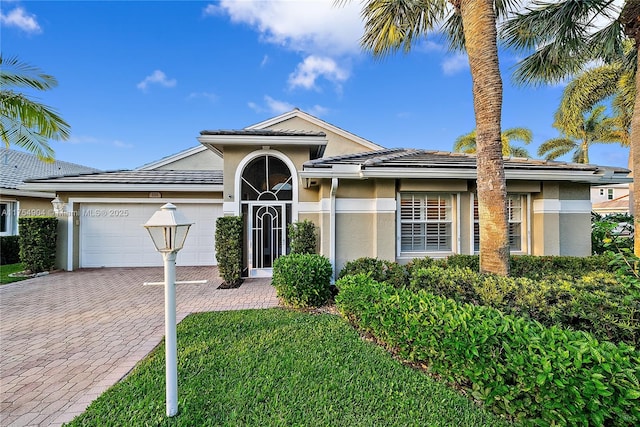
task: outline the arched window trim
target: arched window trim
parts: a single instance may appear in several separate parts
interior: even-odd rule
[[[253,152],[244,157],[239,163],[235,173],[234,191],[235,195],[235,214],[239,215],[241,211],[241,204],[244,202],[241,199],[241,192],[242,176],[247,165],[256,158],[267,155],[275,157],[283,161],[288,168],[291,174],[292,194],[292,200],[284,203],[292,203],[292,221],[295,222],[298,220],[298,198],[299,182],[296,168],[292,161],[285,155],[278,151],[270,149],[262,149]]]

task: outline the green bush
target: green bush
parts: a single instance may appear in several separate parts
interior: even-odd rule
[[[19,239],[20,251],[19,249],[20,260],[24,265],[25,269],[35,273],[52,270],[55,266],[57,233],[57,225],[58,219],[55,217],[22,217],[18,219],[20,232]]]
[[[0,236],[0,265],[15,264],[20,262],[19,247],[19,236]]]
[[[282,256],[274,261],[272,283],[282,301],[286,304],[296,308],[321,306],[326,303],[331,295],[330,284],[332,273],[331,263],[327,258],[316,254],[291,254]]]
[[[395,262],[391,261],[368,257],[363,257],[347,262],[339,274],[339,278],[349,275],[353,275],[363,273],[368,275],[374,280],[381,282],[386,282],[398,287],[407,286],[409,279],[409,274],[407,269],[403,266]]]
[[[346,276],[337,282],[340,292],[336,297],[337,306],[343,315],[409,361],[426,365],[430,371],[456,383],[496,412],[534,425],[601,425],[624,426],[640,424],[640,355],[634,348],[622,343],[617,346],[609,342],[600,343],[589,334],[553,327],[547,328],[537,322],[517,316],[506,315],[493,308],[460,303],[422,291],[414,292],[377,282],[364,275]]]
[[[511,257],[511,275],[514,277],[527,277],[533,279],[539,279],[547,277],[550,275],[564,275],[575,278],[580,277],[588,273],[596,271],[611,271],[609,264],[611,259],[610,255],[600,255],[585,257],[559,256],[545,256],[519,255]]]
[[[288,226],[288,234],[290,241],[290,253],[312,254],[317,252],[317,237],[315,224],[308,220],[303,220],[305,221],[293,223]]]
[[[463,303],[470,303],[488,306],[509,314],[525,316],[538,321],[547,326],[559,325],[592,333],[599,339],[615,342],[624,341],[629,344],[640,344],[640,297],[634,289],[619,281],[613,273],[595,271],[576,279],[551,276],[544,280],[534,280],[524,277],[519,278],[490,275],[482,275],[467,268],[443,268],[433,265],[428,268],[420,268],[413,272],[409,288],[414,291],[422,290]]]
[[[226,286],[231,287],[238,286],[242,281],[241,277],[242,269],[242,246],[243,224],[242,217],[238,216],[223,216],[216,219],[215,243],[216,257],[219,273],[224,281]]]

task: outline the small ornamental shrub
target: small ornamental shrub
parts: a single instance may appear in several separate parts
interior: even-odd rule
[[[20,260],[24,265],[25,269],[35,273],[47,271],[55,268],[57,232],[57,227],[58,219],[55,217],[22,217],[18,219],[20,232],[19,239],[20,250],[19,252]]]
[[[15,264],[20,262],[19,247],[19,236],[0,236],[0,265]]]
[[[405,359],[426,366],[429,371],[455,383],[495,412],[523,422],[527,425],[594,425],[621,426],[640,425],[640,352],[624,343],[599,342],[588,333],[546,326],[523,317],[507,315],[493,308],[462,303],[423,291],[414,292],[374,281],[368,276],[361,274],[340,279],[337,284],[341,291],[336,297],[336,304],[341,313],[354,324]]]
[[[288,234],[290,241],[290,253],[312,254],[317,252],[317,237],[315,224],[308,220],[303,220],[305,221],[293,223],[288,226]]]
[[[332,275],[332,269],[330,261],[325,257],[315,254],[292,254],[283,256],[274,261],[272,283],[276,290],[277,294],[285,304],[296,308],[317,307],[326,303],[331,296],[330,283]]]
[[[408,285],[409,275],[408,270],[403,266],[395,262],[391,261],[368,257],[363,257],[352,261],[347,262],[339,274],[339,277],[363,273],[368,275],[374,280],[388,283],[400,287]]]
[[[240,285],[242,281],[241,277],[242,269],[242,242],[243,224],[242,217],[238,216],[223,216],[216,219],[215,243],[216,257],[219,273],[226,287],[235,287]]]

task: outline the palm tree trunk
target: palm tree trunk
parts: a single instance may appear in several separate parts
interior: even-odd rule
[[[480,232],[480,271],[507,276],[509,273],[509,246],[507,230],[506,189],[506,181],[502,153],[501,127],[502,83],[498,60],[496,18],[492,0],[462,0],[458,3],[462,19],[467,52],[472,76],[474,105],[477,134],[477,186]]]
[[[589,164],[589,155],[588,153],[589,145],[587,141],[583,141],[582,146],[582,158],[580,163],[587,164]]]
[[[630,202],[634,203],[631,207],[634,215],[635,238],[634,247],[634,252],[636,256],[640,256],[640,239],[638,235],[638,230],[640,230],[640,185],[636,185],[636,179],[640,174],[640,103],[638,99],[638,94],[640,94],[640,68],[635,74],[636,102],[634,102],[634,107],[631,122],[630,147],[631,169],[633,173],[634,184],[630,189]],[[640,2],[637,0],[628,0],[625,4],[619,18],[623,26],[626,35],[635,40],[636,49],[640,44]],[[637,57],[637,65],[640,66],[640,54]]]
[[[634,216],[634,226],[635,232],[634,251],[635,255],[640,257],[640,237],[638,233],[640,230],[640,186],[636,182],[636,178],[640,176],[640,99],[636,98],[634,105],[631,127],[630,148],[631,168],[634,182],[630,189],[630,198],[633,204],[632,208],[632,212]],[[636,93],[640,95],[640,67],[635,76]],[[636,33],[636,46],[640,46],[640,33]],[[640,65],[640,54],[637,58],[638,67]]]

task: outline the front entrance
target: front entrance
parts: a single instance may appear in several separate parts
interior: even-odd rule
[[[286,164],[280,159],[268,154],[257,157],[247,164],[242,174],[241,192],[242,210],[245,220],[246,245],[247,251],[245,261],[249,277],[271,277],[274,261],[280,256],[288,253],[287,227],[292,221],[292,174]]]

